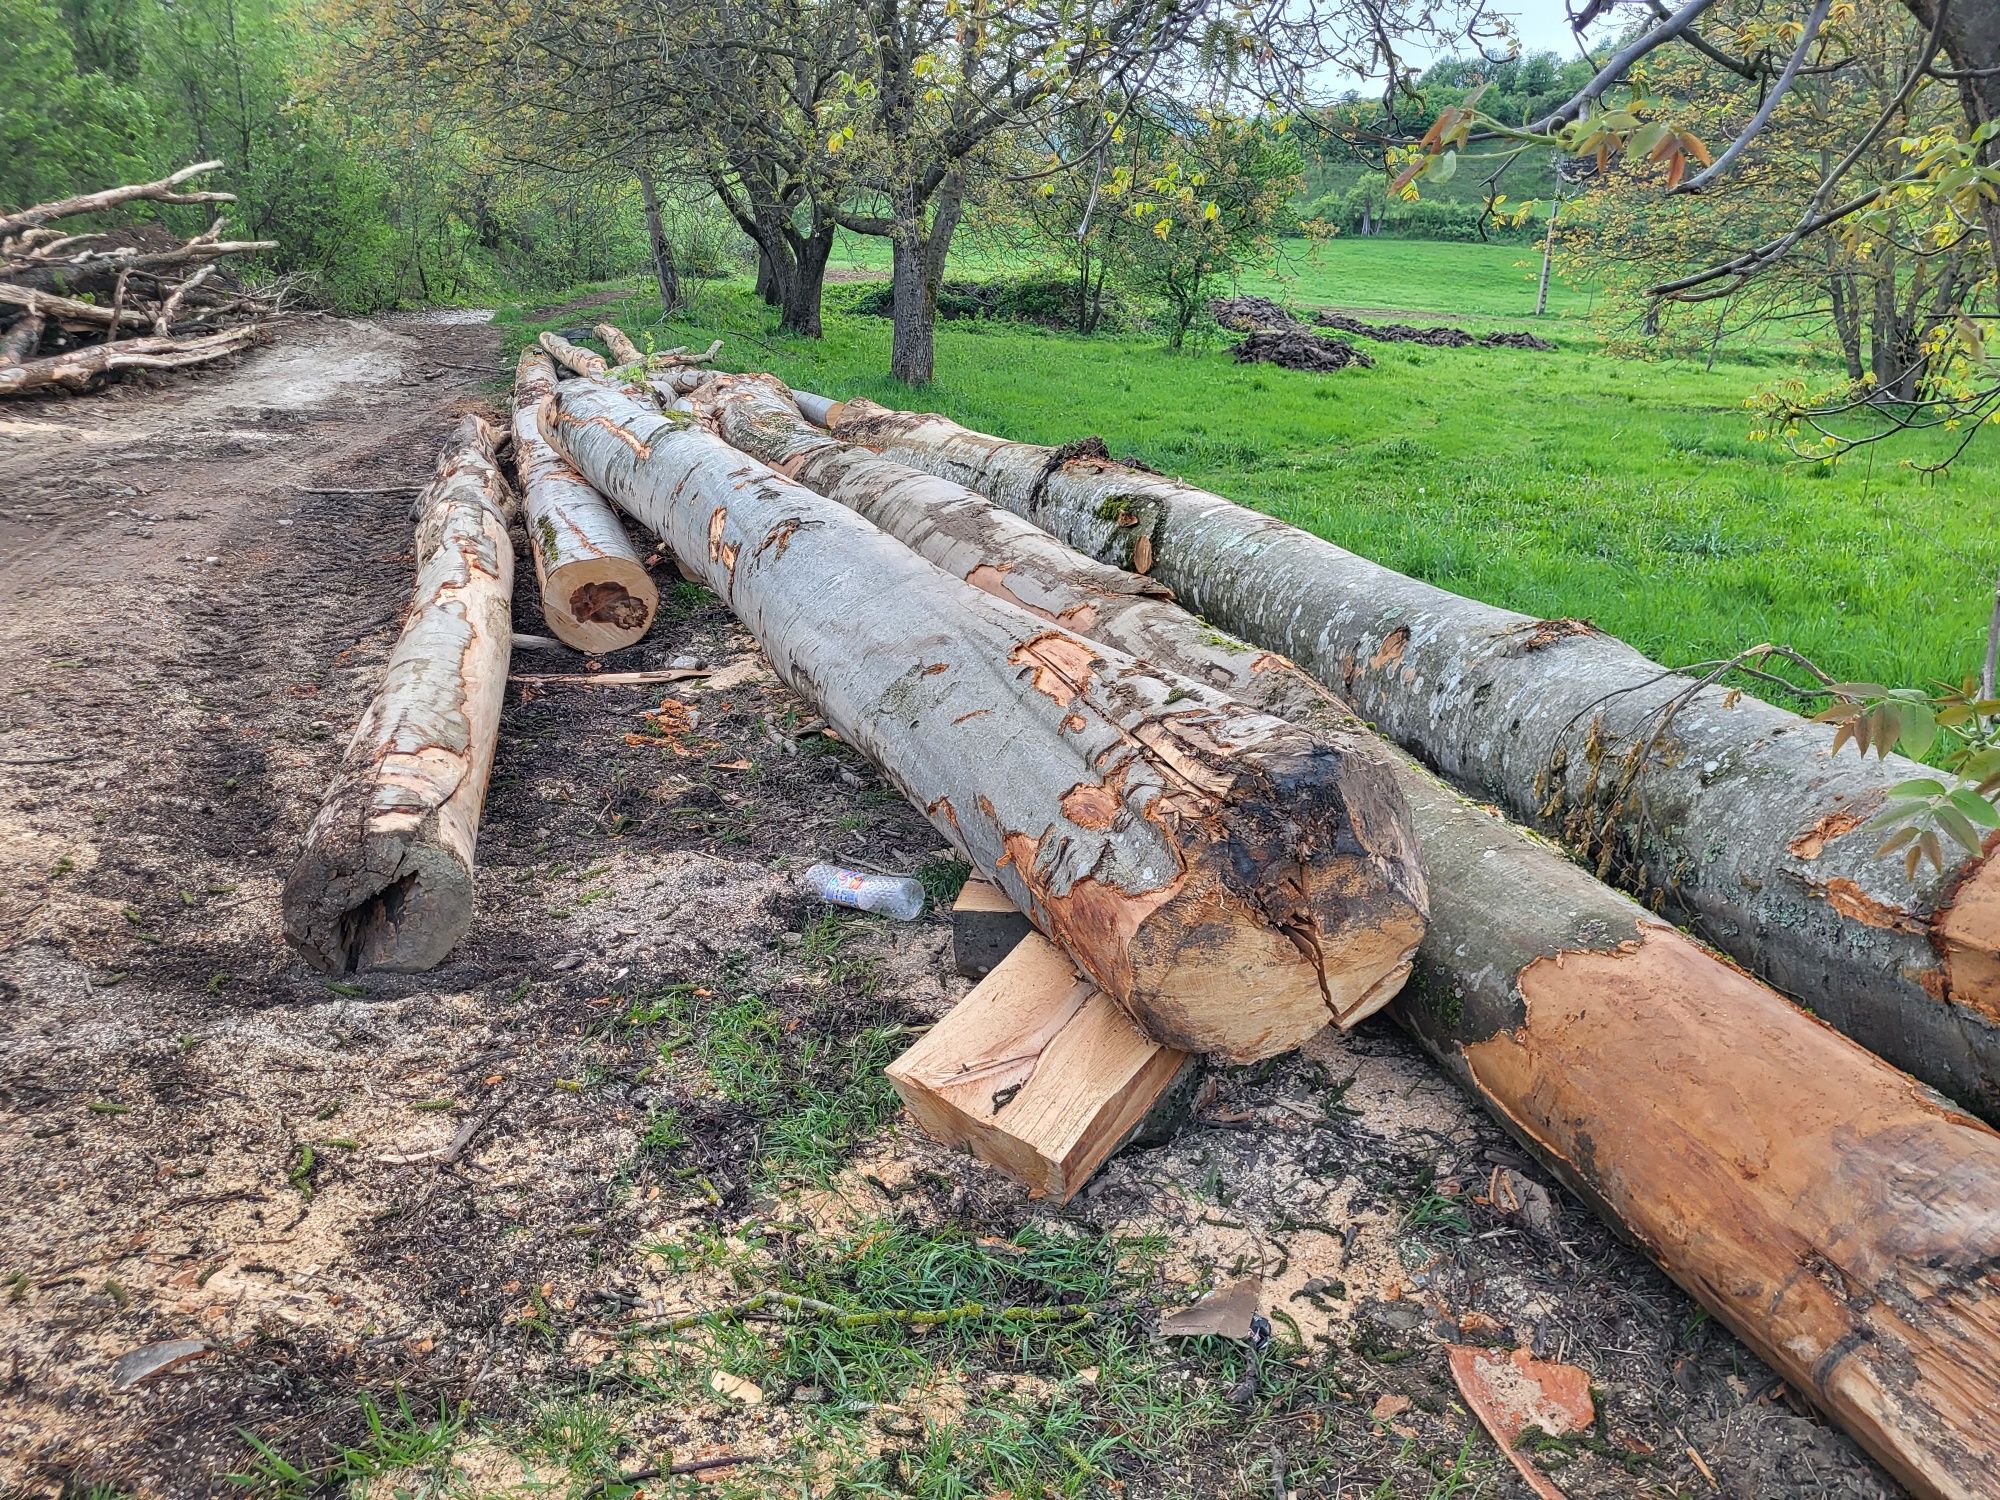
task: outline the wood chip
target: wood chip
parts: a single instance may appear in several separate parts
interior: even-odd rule
[[[1558,1437],[1587,1430],[1596,1418],[1587,1373],[1574,1366],[1534,1359],[1525,1348],[1510,1353],[1473,1346],[1451,1345],[1446,1347],[1451,1373],[1470,1410],[1496,1441],[1522,1478],[1541,1500],[1567,1500],[1562,1490],[1514,1446],[1529,1426]]]
[[[213,1347],[206,1341],[199,1339],[174,1339],[153,1344],[126,1353],[115,1362],[112,1373],[113,1391],[125,1391],[162,1374],[188,1361],[208,1354]]]
[[[678,682],[710,676],[708,669],[664,669],[666,670],[568,674],[510,674],[509,682],[539,686],[634,686]]]
[[[1159,1323],[1159,1334],[1168,1337],[1219,1336],[1247,1340],[1251,1335],[1251,1320],[1258,1314],[1262,1283],[1260,1278],[1249,1277],[1216,1288],[1191,1306],[1163,1315]]]

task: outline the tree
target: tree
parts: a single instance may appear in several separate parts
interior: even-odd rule
[[[1253,253],[1265,250],[1300,178],[1301,159],[1298,150],[1272,121],[1199,110],[1179,125],[1148,117],[1126,131],[1131,153],[1104,184],[1105,211],[1115,225],[1107,253],[1123,282],[1163,303],[1168,313],[1168,346],[1178,349],[1215,287]]]

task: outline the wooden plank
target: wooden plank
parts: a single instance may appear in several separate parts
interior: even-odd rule
[[[1044,937],[1031,933],[939,1023],[885,1071],[919,1124],[936,1139],[963,1149],[1027,1185],[1030,1195],[1067,1201],[1132,1134],[1193,1058],[1145,1038],[1115,1001],[1080,977],[1068,958]]]
[[[1033,925],[996,884],[975,875],[967,880],[952,908],[954,967],[965,977],[979,979],[991,973],[1021,941],[1034,931]]]

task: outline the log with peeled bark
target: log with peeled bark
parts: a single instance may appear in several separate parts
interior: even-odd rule
[[[658,605],[658,591],[613,508],[541,436],[537,415],[541,403],[553,399],[558,379],[550,357],[537,347],[523,352],[517,368],[513,413],[514,459],[520,485],[522,518],[531,546],[544,614],[554,634],[573,649],[591,654],[633,645],[647,633]]]
[[[622,366],[644,366],[646,359],[644,352],[620,329],[611,324],[600,324],[594,326],[594,331],[605,345],[612,359]]]
[[[1406,756],[1394,763],[1430,883],[1431,917],[1412,978],[1390,1012],[1530,1152],[1919,1495],[1992,1496],[2000,1469],[2000,1262],[2000,1138],[1572,864],[1543,842],[1458,795]],[[776,385],[737,378],[698,390],[693,403],[733,441],[856,509],[933,562],[1024,608],[1308,727],[1346,718],[1344,706],[1296,666],[1199,623],[1154,583],[1088,559],[961,486],[836,442],[787,411]]]
[[[246,325],[199,337],[141,337],[113,343],[82,346],[21,364],[0,363],[0,398],[48,389],[87,390],[108,373],[124,370],[174,370],[211,363],[247,349],[262,336],[259,325]]]
[[[1172,479],[1132,469],[1095,453],[1007,442],[930,415],[893,412],[862,401],[806,403],[840,435],[971,487],[1093,557],[1160,579],[1194,612],[1296,661],[1348,699],[1378,730],[1454,781],[1554,835],[1863,1045],[1991,1119],[2000,1117],[2000,834],[1950,870],[1906,876],[1901,862],[1876,856],[1877,835],[1859,831],[1896,784],[1924,772],[1911,760],[1833,752],[1833,728],[1667,670],[1580,620],[1539,620],[1463,598],[1389,570],[1298,529]]]
[[[898,787],[1158,1042],[1241,1061],[1276,1055],[1334,1022],[1351,1022],[1385,1002],[1400,984],[1423,926],[1424,888],[1395,786],[1380,764],[1237,704],[1203,685],[1163,674],[981,593],[933,567],[856,516],[736,451],[684,415],[656,413],[596,380],[563,383],[548,436],[597,489],[654,531],[746,623],[780,674]]]
[[[479,820],[493,760],[510,651],[513,554],[508,532],[509,493],[494,454],[494,431],[476,416],[463,417],[440,458],[437,475],[415,503],[417,569],[411,605],[379,690],[360,721],[283,891],[286,939],[314,966],[329,972],[375,969],[414,973],[432,968],[448,954],[470,926],[474,899],[474,857]]]

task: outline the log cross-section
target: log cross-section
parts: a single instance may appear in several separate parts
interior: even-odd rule
[[[474,899],[474,854],[481,810],[492,767],[511,644],[510,615],[514,561],[506,516],[512,499],[495,457],[492,431],[479,417],[464,416],[441,456],[436,477],[415,503],[417,572],[409,611],[378,691],[363,714],[283,892],[285,936],[312,965],[332,973],[371,969],[412,972],[433,968],[456,945],[470,926]]]
[[[865,401],[811,402],[838,435],[978,491],[1091,557],[1157,578],[1203,618],[1293,659],[1344,696],[1381,732],[1461,786],[1557,836],[1845,1033],[1990,1119],[2000,1119],[2000,864],[1988,852],[1944,872],[1905,876],[1901,862],[1875,856],[1876,837],[1860,830],[1895,785],[1925,772],[1909,759],[1834,753],[1832,729],[1720,686],[1702,688],[1579,620],[1539,620],[1471,600],[1389,570],[1320,538],[1173,479],[1112,462],[1099,446],[1056,449],[973,432],[937,415],[890,411]]]
[[[1547,844],[1458,795],[1405,756],[1392,761],[1429,879],[1432,915],[1411,980],[1390,1010],[1453,1077],[1545,1165],[1919,1495],[1964,1500],[2000,1492],[2000,1137],[1591,877]],[[993,593],[1304,725],[1344,718],[1347,710],[1294,664],[1199,623],[1153,583],[1086,558],[962,486],[836,441],[804,424],[774,382],[738,378],[711,383],[692,398],[729,439],[856,509],[933,561]]]
[[[1245,1061],[1281,1053],[1332,1022],[1350,1022],[1385,1003],[1401,981],[1423,928],[1425,895],[1401,801],[1386,770],[1371,760],[1013,608],[946,575],[856,516],[731,448],[683,414],[661,415],[594,380],[562,384],[550,437],[595,487],[657,533],[745,621],[781,675],[863,752],[1159,1043]]]
[[[542,437],[537,418],[540,403],[553,398],[557,383],[554,365],[543,349],[531,348],[523,352],[517,368],[513,415],[514,461],[521,488],[521,515],[531,546],[545,619],[556,636],[577,651],[598,653],[633,645],[647,634],[658,605],[658,591],[614,510]]]

